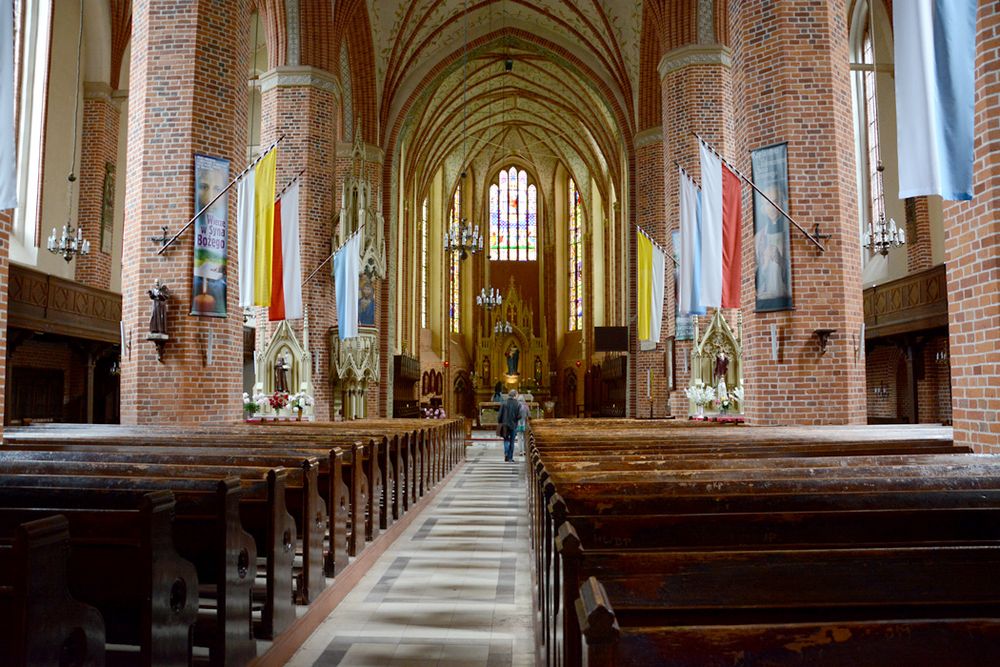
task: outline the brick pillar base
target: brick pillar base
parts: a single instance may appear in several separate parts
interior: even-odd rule
[[[129,134],[125,224],[122,261],[123,321],[131,348],[123,354],[121,380],[121,423],[189,423],[238,420],[242,414],[242,317],[238,302],[236,192],[228,200],[227,318],[191,317],[193,230],[158,257],[150,240],[166,224],[173,233],[194,213],[194,153],[229,159],[233,177],[244,165],[248,94],[246,80],[249,57],[249,0],[230,0],[223,12],[214,0],[134,0],[129,102]],[[147,291],[158,278],[170,287],[167,321],[169,336],[163,361],[158,363],[154,343],[147,341],[151,309]],[[211,364],[207,354],[210,331],[212,335]]]
[[[976,72],[974,198],[971,202],[946,203],[944,211],[945,245],[947,266],[951,380],[955,443],[970,446],[980,452],[1000,453],[1000,396],[997,391],[1000,380],[1000,225],[1000,152],[996,147],[996,129],[1000,123],[1000,66],[1000,52],[995,45],[1000,28],[1000,8],[994,0],[979,0]]]
[[[745,413],[752,424],[836,424],[865,423],[864,362],[859,350],[863,319],[859,259],[855,162],[847,28],[846,0],[816,3],[776,3],[771,0],[730,0],[730,33],[733,39],[734,98],[735,142],[730,152],[743,172],[750,175],[750,151],[787,141],[790,212],[807,231],[820,224],[822,233],[834,235],[825,242],[826,254],[820,254],[798,229],[790,228],[791,274],[794,311],[755,313],[755,269],[752,198],[744,197],[743,266]],[[777,361],[771,359],[770,326],[776,325],[781,342]],[[835,329],[826,352],[821,354],[816,329]]]

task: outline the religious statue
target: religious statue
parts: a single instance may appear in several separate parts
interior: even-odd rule
[[[542,362],[540,357],[536,355],[534,365],[534,378],[537,385],[540,386],[542,379]]]
[[[491,379],[491,369],[489,357],[484,355],[482,363],[482,371],[483,381],[485,385],[488,385]]]
[[[516,375],[518,371],[518,364],[520,351],[516,344],[512,343],[505,354],[507,361],[508,375]]]
[[[729,363],[728,358],[723,350],[719,350],[717,353],[714,365],[713,379],[717,382],[721,379],[725,380],[728,369],[728,365]]]
[[[149,298],[153,301],[150,322],[150,334],[163,335],[167,335],[166,322],[166,302],[170,297],[168,288],[157,279],[152,289],[148,290]]]
[[[288,378],[287,378],[289,367],[284,356],[279,355],[275,363],[274,370],[275,392],[289,393],[288,384]]]

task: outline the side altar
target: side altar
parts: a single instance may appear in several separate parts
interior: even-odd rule
[[[699,318],[693,317],[694,339],[691,354],[691,371],[690,387],[711,388],[712,404],[721,409],[724,396],[729,403],[726,411],[733,413],[742,413],[743,370],[742,365],[742,319],[739,320],[735,334],[720,310],[716,310],[703,334],[700,333]],[[696,406],[691,402],[691,414],[695,413]]]

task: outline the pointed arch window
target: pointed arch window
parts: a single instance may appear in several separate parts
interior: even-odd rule
[[[527,172],[512,166],[499,172],[497,180],[489,189],[490,221],[489,258],[495,261],[537,261],[537,189],[534,183],[530,183]]]
[[[573,179],[569,179],[568,192],[568,239],[569,243],[568,262],[568,285],[569,331],[582,330],[583,326],[583,287],[582,220],[582,212],[580,202],[580,194]]]
[[[451,333],[461,333],[460,305],[461,297],[461,254],[456,252],[449,253],[451,261],[450,272],[450,305],[449,316]],[[461,221],[461,187],[457,186],[455,191],[451,213],[450,225],[451,229],[459,228]]]
[[[425,198],[422,205],[421,224],[421,328],[427,328],[427,295],[428,267],[427,263],[428,227],[428,200]]]
[[[880,141],[877,85],[878,71],[875,44],[876,36],[881,39],[883,33],[872,25],[875,18],[870,0],[860,0],[855,11],[852,30],[852,47],[853,55],[851,68],[854,74],[854,95],[856,128],[856,154],[858,166],[858,178],[860,221],[862,230],[885,215],[885,201],[883,172],[878,171],[882,161]]]

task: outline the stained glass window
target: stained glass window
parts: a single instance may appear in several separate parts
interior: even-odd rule
[[[451,252],[450,282],[451,289],[449,317],[451,331],[455,333],[461,333],[460,310],[461,289],[460,278],[461,253]],[[456,187],[451,214],[451,229],[460,228],[461,218],[461,187]]]
[[[580,194],[573,179],[569,179],[568,206],[568,238],[569,244],[568,267],[568,286],[569,330],[580,330],[583,326],[583,293],[582,212],[580,202]]]
[[[529,182],[528,173],[513,166],[498,173],[497,182],[491,185],[489,193],[490,217],[489,256],[491,260],[508,261],[537,261],[537,190],[535,185]]]
[[[428,230],[428,200],[424,199],[422,207],[421,228],[421,328],[427,328],[427,292],[428,270],[427,260]]]

